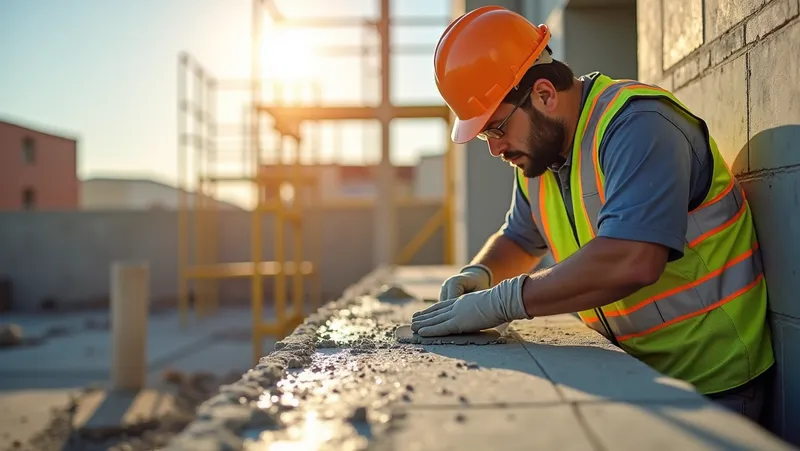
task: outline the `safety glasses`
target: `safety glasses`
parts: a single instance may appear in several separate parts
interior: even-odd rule
[[[527,100],[531,93],[533,86],[531,86],[526,92],[524,96],[519,100],[511,111],[496,127],[488,128],[479,133],[477,136],[480,140],[486,141],[490,138],[495,139],[501,138],[505,134],[503,129],[507,122],[517,109]]]

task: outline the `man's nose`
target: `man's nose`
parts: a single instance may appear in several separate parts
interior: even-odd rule
[[[502,155],[502,153],[508,150],[508,146],[504,139],[500,138],[496,139],[489,138],[487,141],[489,148],[490,154],[494,157],[498,157]]]

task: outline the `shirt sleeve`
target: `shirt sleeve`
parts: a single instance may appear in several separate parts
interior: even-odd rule
[[[533,219],[530,206],[519,184],[518,176],[514,175],[514,185],[511,204],[505,218],[505,221],[500,230],[503,236],[511,240],[532,256],[540,257],[547,253],[548,249],[546,242],[541,235]]]
[[[611,126],[604,136],[601,149],[600,162],[605,178],[605,202],[598,215],[598,236],[658,243],[670,249],[669,261],[675,260],[683,256],[689,206],[693,149],[691,143],[682,130],[669,118],[659,111],[635,111],[619,117]]]

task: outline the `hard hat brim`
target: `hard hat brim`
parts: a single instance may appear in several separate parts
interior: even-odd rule
[[[455,118],[451,134],[451,140],[457,144],[463,144],[468,142],[475,138],[485,127],[491,117],[502,102],[501,98],[496,105],[492,105],[484,114],[466,120],[462,120]]]

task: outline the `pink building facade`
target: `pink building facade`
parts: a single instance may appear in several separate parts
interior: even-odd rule
[[[7,122],[0,121],[0,211],[51,210],[73,210],[79,208],[79,181],[77,175],[77,140],[46,133]]]

